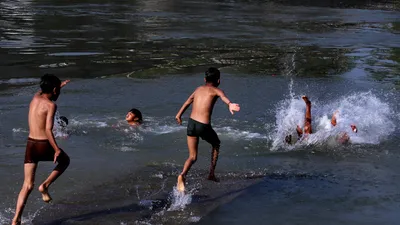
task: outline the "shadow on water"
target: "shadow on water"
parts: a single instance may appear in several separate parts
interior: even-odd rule
[[[149,166],[138,172],[95,187],[89,187],[85,190],[77,191],[72,195],[41,210],[40,215],[33,220],[33,224],[45,224],[49,225],[62,224],[113,224],[121,222],[128,224],[146,223],[151,224],[188,224],[210,213],[219,207],[230,202],[242,194],[252,191],[261,182],[277,180],[327,180],[327,175],[319,174],[280,172],[262,172],[255,174],[233,173],[221,174],[221,182],[217,183],[205,181],[203,175],[207,171],[194,172],[192,176],[188,178],[189,183],[195,183],[187,186],[191,197],[190,203],[179,209],[172,209],[171,205],[176,197],[172,193],[172,188],[175,184],[177,172],[176,168],[169,166]]]

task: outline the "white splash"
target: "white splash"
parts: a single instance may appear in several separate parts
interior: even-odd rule
[[[248,140],[253,139],[266,139],[267,137],[266,135],[255,132],[248,131],[244,130],[240,130],[227,126],[229,127],[215,128],[215,129],[220,136],[226,135],[227,136],[236,139],[244,139]]]
[[[177,190],[176,186],[173,187],[173,191],[171,194],[171,198],[172,202],[170,208],[169,207],[168,211],[183,211],[186,207],[186,206],[190,204],[192,200],[192,195],[189,193],[181,192]]]
[[[329,144],[342,134],[346,132],[350,139],[351,143],[364,144],[378,144],[383,140],[390,136],[396,129],[394,113],[389,104],[371,92],[362,92],[356,93],[342,97],[331,102],[320,102],[311,100],[313,105],[312,108],[312,119],[313,133],[306,139],[293,145],[286,144],[284,140],[287,135],[291,134],[295,142],[297,139],[296,126],[303,127],[304,123],[305,109],[305,105],[300,96],[295,98],[291,90],[290,97],[279,103],[276,112],[276,119],[275,132],[269,137],[272,141],[272,150],[276,150],[280,148],[288,149],[292,149],[298,146],[313,144]],[[338,111],[337,118],[337,124],[334,128],[331,124],[331,118],[334,111]],[[358,129],[358,133],[352,132],[350,125],[355,124]]]

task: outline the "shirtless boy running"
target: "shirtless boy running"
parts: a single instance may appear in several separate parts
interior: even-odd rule
[[[214,105],[218,98],[219,98],[228,105],[230,113],[234,115],[234,111],[240,111],[240,105],[233,103],[232,104],[221,89],[217,88],[220,83],[220,71],[215,68],[209,68],[205,74],[205,85],[199,86],[187,100],[183,105],[175,117],[178,123],[182,124],[181,116],[189,106],[193,103],[192,110],[188,123],[187,132],[187,140],[189,152],[189,156],[184,165],[182,173],[178,176],[177,187],[178,191],[183,192],[185,191],[185,178],[192,165],[196,162],[197,158],[199,138],[200,137],[212,145],[211,164],[208,178],[209,180],[218,181],[214,173],[218,158],[220,143],[218,136],[211,126],[211,117]]]
[[[45,181],[38,188],[42,195],[43,201],[48,202],[52,200],[48,192],[49,187],[65,170],[68,167],[70,160],[68,156],[63,150],[58,147],[53,134],[54,117],[57,107],[53,101],[56,101],[59,96],[61,88],[67,84],[69,80],[62,82],[56,76],[47,74],[41,77],[40,88],[41,86],[41,91],[34,95],[29,107],[29,113],[28,117],[29,127],[29,137],[27,141],[24,164],[24,182],[18,197],[15,215],[12,222],[13,225],[21,224],[21,219],[22,213],[29,195],[33,189],[35,177],[35,172],[39,161],[53,161],[54,163],[58,162],[58,164]]]

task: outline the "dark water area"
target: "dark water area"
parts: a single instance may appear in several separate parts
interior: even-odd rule
[[[16,1],[2,0],[0,7],[0,224],[10,224],[17,196],[23,181],[23,158],[29,129],[27,121],[28,105],[38,86],[40,75],[51,72],[63,79],[71,79],[59,98],[57,116],[65,116],[70,120],[66,131],[55,127],[57,142],[71,157],[71,166],[50,189],[54,203],[44,204],[36,190],[31,194],[23,216],[23,224],[246,224],[250,225],[267,224],[398,224],[400,204],[399,182],[400,166],[400,106],[400,7],[398,1],[383,0],[379,1],[316,1],[312,0],[230,1],[193,0],[109,1],[102,0],[64,1]],[[178,126],[174,118],[178,110],[196,86],[203,84],[204,71],[211,66],[217,67],[222,71],[221,87],[232,101],[240,103],[242,111],[232,116],[220,101],[215,106],[212,123],[222,142],[217,169],[219,184],[205,180],[210,159],[210,148],[207,143],[200,141],[198,160],[188,175],[188,192],[182,195],[175,190],[176,179],[187,157],[186,128],[189,112],[185,112],[183,126]],[[287,134],[295,135],[296,125],[303,124],[305,107],[300,95],[308,95],[312,101],[313,133],[307,140],[289,145],[283,141]],[[133,107],[139,108],[145,117],[142,127],[129,127],[124,120],[126,112]],[[52,163],[43,162],[38,167],[36,185],[53,169]],[[349,135],[351,142],[344,145],[338,143],[336,138],[344,132]],[[339,111],[338,125],[332,128],[329,121],[334,111]],[[351,132],[349,124],[357,124],[358,133]]]
[[[367,60],[374,73],[380,74],[379,65],[398,60],[398,51],[399,41],[397,37],[399,30],[398,6],[395,2],[381,1],[374,2],[368,1],[328,1],[277,1],[121,1],[117,3],[110,1],[27,1],[23,2],[3,1],[1,8],[1,67],[3,79],[23,77],[36,77],[43,73],[55,73],[64,77],[81,77],[86,78],[123,73],[133,73],[134,77],[171,74],[203,70],[198,68],[212,65],[231,66],[236,70],[261,74],[284,74],[285,65],[294,51],[298,53],[293,61],[300,65],[295,72],[299,75],[316,76],[338,74],[353,68],[356,60]],[[365,52],[374,56],[372,60],[362,56]],[[386,6],[375,10],[366,10],[379,5]],[[334,8],[342,6],[350,7],[343,9]],[[319,65],[318,71],[314,65]]]

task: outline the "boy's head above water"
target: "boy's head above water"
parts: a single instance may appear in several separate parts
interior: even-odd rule
[[[66,127],[68,124],[68,119],[64,116],[60,116],[58,122],[58,124],[62,127]]]
[[[220,72],[217,68],[211,67],[205,72],[205,82],[208,83],[212,84],[213,86],[218,87],[220,83]]]
[[[126,117],[126,121],[131,125],[137,125],[141,124],[143,120],[142,117],[142,113],[138,110],[139,109],[133,108],[127,113]]]
[[[47,94],[51,95],[51,100],[55,101],[58,99],[60,92],[61,86],[61,82],[59,78],[54,75],[50,74],[46,74],[41,77],[40,86],[41,90],[41,94]]]

